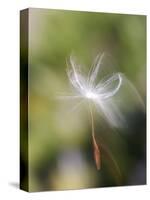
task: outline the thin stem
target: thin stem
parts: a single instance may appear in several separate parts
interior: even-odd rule
[[[89,102],[89,107],[91,120],[92,132],[92,136],[94,151],[94,156],[97,169],[99,170],[101,167],[100,152],[100,151],[95,138],[95,134],[94,121],[93,115],[92,108]]]

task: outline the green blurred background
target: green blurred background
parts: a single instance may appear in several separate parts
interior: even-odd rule
[[[133,122],[126,133],[119,131],[115,132],[105,124],[101,127],[99,119],[95,118],[97,142],[101,141],[102,166],[100,171],[97,171],[93,157],[93,150],[91,136],[91,128],[86,108],[81,108],[78,112],[68,113],[74,102],[62,102],[55,99],[56,95],[60,92],[70,91],[69,84],[66,73],[66,60],[73,51],[79,61],[88,69],[96,55],[100,52],[106,52],[113,58],[110,63],[129,78],[137,88],[144,102],[146,98],[146,16],[86,12],[57,10],[39,9],[31,9],[29,11],[29,111],[29,190],[32,191],[74,189],[111,186],[126,185],[145,184],[146,180],[146,122],[145,113],[138,109],[128,113],[128,119]],[[25,65],[20,67],[26,67]]]

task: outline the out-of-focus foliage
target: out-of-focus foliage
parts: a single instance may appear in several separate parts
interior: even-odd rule
[[[145,114],[138,110],[133,111],[128,113],[128,118],[130,123],[130,127],[127,131],[113,130],[104,123],[100,122],[97,115],[95,119],[97,141],[101,144],[102,167],[100,171],[97,171],[94,162],[91,135],[91,127],[88,114],[86,107],[81,108],[78,112],[70,112],[72,106],[75,102],[61,102],[55,98],[60,92],[69,91],[69,86],[66,73],[66,60],[72,52],[76,55],[79,60],[86,70],[88,70],[93,60],[98,53],[104,51],[108,55],[108,63],[127,76],[137,88],[143,100],[145,101],[146,92],[145,88],[146,68],[146,17],[138,15],[111,14],[73,11],[65,11],[38,9],[30,9],[29,12],[29,177],[29,186],[31,191],[44,190],[73,189],[95,187],[124,185],[141,184],[145,184],[145,137],[146,133],[145,126]]]

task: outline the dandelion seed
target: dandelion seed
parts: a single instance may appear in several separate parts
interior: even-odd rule
[[[67,72],[68,78],[75,91],[74,90],[74,94],[60,96],[60,98],[65,99],[81,99],[81,101],[71,110],[75,110],[76,107],[81,106],[82,103],[86,101],[88,104],[89,109],[90,113],[92,130],[92,137],[94,152],[94,156],[97,169],[100,169],[101,165],[100,147],[98,145],[96,141],[95,134],[94,125],[94,121],[92,108],[92,104],[94,104],[96,108],[97,111],[102,113],[104,118],[110,123],[110,125],[117,127],[122,126],[126,123],[125,122],[124,117],[122,113],[119,109],[117,105],[113,100],[113,97],[117,94],[121,87],[123,83],[123,80],[126,80],[129,84],[133,91],[137,94],[137,90],[132,88],[135,87],[128,81],[122,73],[114,73],[110,76],[109,77],[105,77],[102,79],[97,83],[96,82],[97,76],[99,72],[100,70],[101,72],[101,66],[104,55],[104,53],[101,55],[99,54],[94,61],[94,62],[87,76],[82,73],[80,68],[74,61],[73,56],[70,56],[70,60],[69,60]]]

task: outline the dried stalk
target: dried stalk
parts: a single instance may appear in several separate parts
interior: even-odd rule
[[[101,166],[101,164],[100,151],[95,138],[95,133],[94,122],[92,109],[90,103],[89,105],[90,115],[91,119],[92,133],[92,137],[94,152],[94,157],[97,169],[98,170],[100,170]]]

